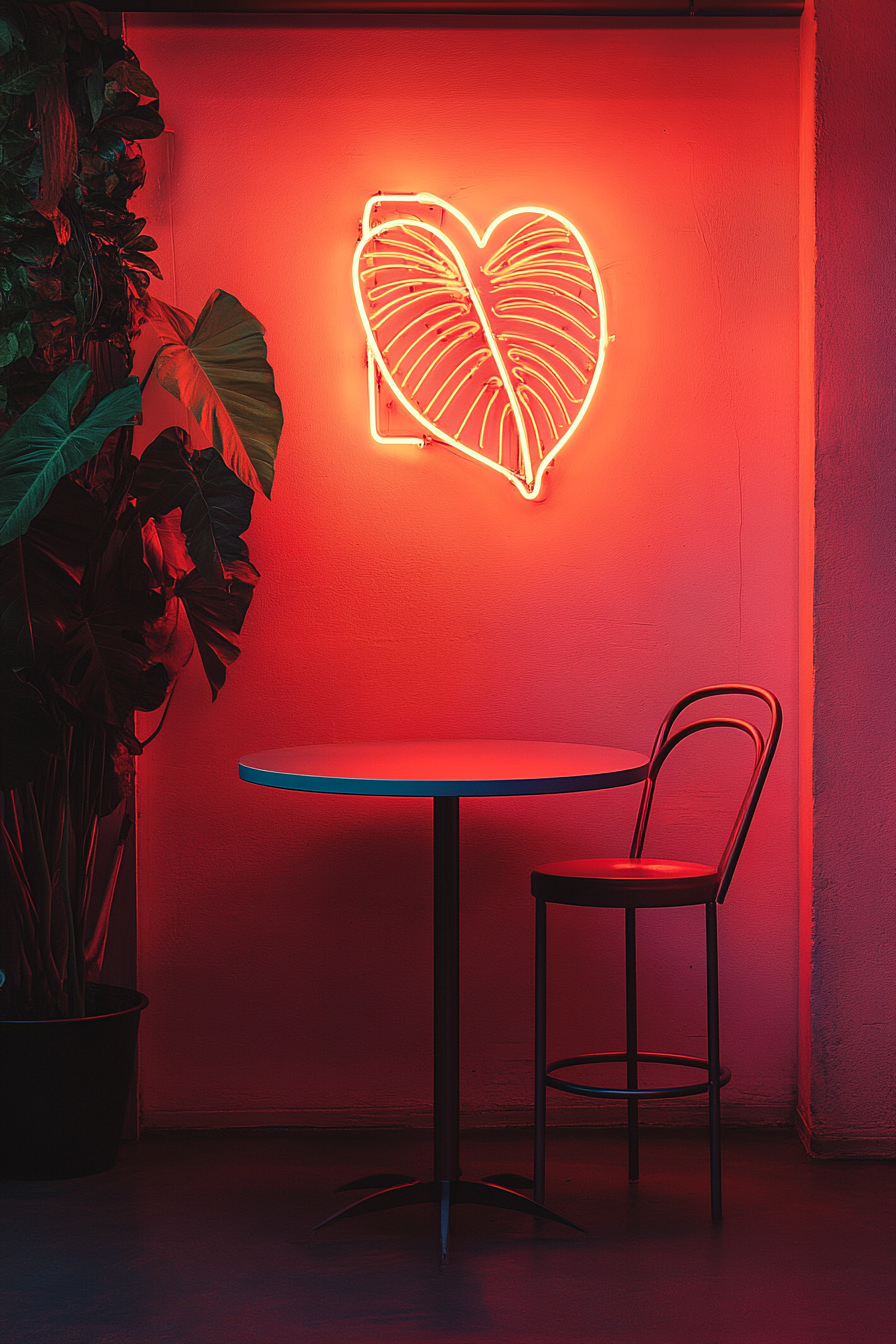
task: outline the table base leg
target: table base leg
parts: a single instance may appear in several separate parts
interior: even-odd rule
[[[433,1180],[412,1182],[377,1191],[350,1204],[319,1223],[314,1231],[334,1222],[372,1212],[420,1204],[434,1203],[440,1205],[440,1236],[442,1263],[447,1263],[450,1204],[466,1203],[501,1208],[556,1222],[584,1233],[585,1229],[547,1207],[511,1189],[488,1183],[463,1180]]]
[[[416,1178],[401,1173],[379,1173],[355,1179],[336,1188],[336,1194],[354,1190],[379,1190],[414,1183]]]
[[[449,1234],[450,1206],[452,1181],[446,1179],[440,1182],[440,1266],[445,1266],[448,1262]]]

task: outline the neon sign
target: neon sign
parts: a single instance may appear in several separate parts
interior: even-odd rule
[[[538,498],[548,467],[571,438],[587,412],[602,371],[608,341],[603,288],[588,244],[573,224],[552,209],[524,206],[503,212],[480,234],[457,208],[430,193],[374,195],[365,205],[353,266],[354,295],[367,337],[370,432],[377,442],[412,444],[443,443],[507,477],[529,501]],[[382,410],[393,411],[397,403],[411,419],[405,433],[382,432]]]

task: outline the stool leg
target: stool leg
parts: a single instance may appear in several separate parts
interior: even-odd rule
[[[709,1094],[711,1204],[713,1224],[722,1223],[720,1124],[720,1068],[717,909],[714,902],[706,906],[707,1009],[707,1018]]]
[[[638,1088],[638,1062],[636,942],[635,909],[625,909],[626,1050],[626,1089]],[[636,1098],[629,1098],[627,1103],[629,1182],[639,1181],[639,1155],[638,1102]]]
[[[535,1129],[534,1152],[534,1199],[536,1203],[544,1204],[545,1168],[546,1088],[546,904],[544,900],[536,899],[535,944],[535,1084],[534,1111]]]

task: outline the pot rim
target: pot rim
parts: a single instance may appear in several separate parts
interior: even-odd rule
[[[148,1006],[149,1001],[146,995],[136,989],[126,986],[108,985],[112,989],[123,990],[136,997],[136,1002],[125,1008],[117,1008],[107,1012],[99,1012],[73,1017],[33,1018],[0,1018],[0,1028],[4,1025],[39,1026],[64,1025],[94,1020],[99,1020],[128,1015],[136,1011],[141,1012]],[[88,982],[99,986],[106,987],[106,982]]]

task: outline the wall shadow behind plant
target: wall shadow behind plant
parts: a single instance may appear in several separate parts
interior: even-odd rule
[[[100,825],[130,797],[134,758],[144,747],[133,732],[135,710],[166,710],[179,673],[196,648],[215,699],[239,650],[239,636],[258,576],[244,540],[256,489],[270,496],[283,417],[259,322],[230,295],[216,290],[197,319],[148,295],[155,245],[127,204],[146,178],[138,141],[163,132],[156,88],[133,54],[85,4],[6,6],[0,21],[0,597],[2,721],[0,899],[0,1017],[46,1018],[84,1015],[86,983],[100,974],[115,878],[131,819],[125,809],[111,871],[99,872]],[[148,320],[161,341],[149,371],[190,410],[200,433],[167,428],[137,457],[133,443],[142,390],[132,372],[134,334]]]

